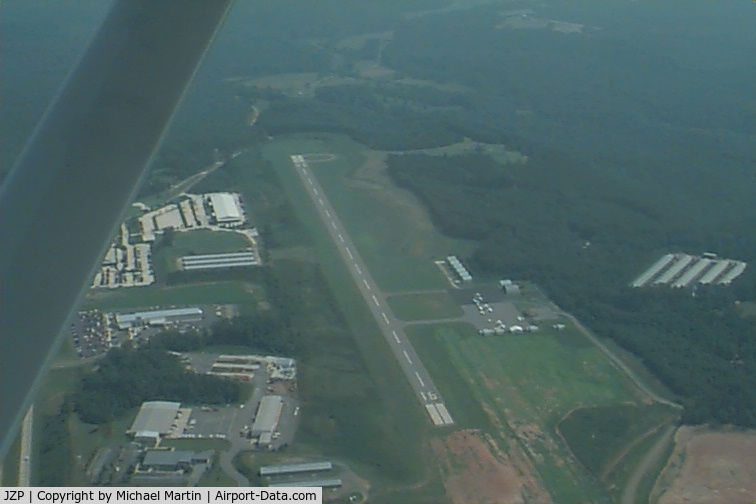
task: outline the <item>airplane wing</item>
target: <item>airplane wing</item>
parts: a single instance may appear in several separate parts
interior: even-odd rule
[[[0,193],[0,461],[6,455],[50,361],[54,357],[76,307],[139,184],[177,106],[230,7],[233,0],[116,0],[112,9],[46,113],[4,183]]]

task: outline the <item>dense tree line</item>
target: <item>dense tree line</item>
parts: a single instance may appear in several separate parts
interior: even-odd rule
[[[55,415],[41,415],[41,434],[39,444],[38,458],[35,457],[35,461],[38,465],[39,480],[36,486],[53,487],[70,485],[71,467],[71,442],[68,430],[68,421],[71,405],[67,398]]]
[[[552,298],[602,336],[612,338],[642,358],[648,367],[685,400],[685,420],[695,423],[712,421],[747,426],[756,426],[756,391],[749,385],[756,380],[756,319],[740,317],[736,294],[754,295],[753,274],[737,281],[733,289],[711,286],[691,290],[631,289],[626,284],[669,244],[669,236],[686,231],[679,223],[664,217],[654,204],[615,188],[611,178],[594,177],[591,189],[582,187],[586,175],[579,165],[562,164],[558,174],[537,153],[524,165],[492,166],[493,160],[480,155],[437,157],[414,155],[395,155],[388,158],[389,173],[399,185],[413,191],[427,204],[438,227],[452,236],[479,240],[480,246],[470,260],[475,269],[491,274],[531,279],[544,286]],[[694,242],[697,250],[704,250],[707,235],[702,235],[701,242]],[[546,173],[550,174],[548,180],[537,181]]]
[[[145,401],[154,400],[167,400],[193,404],[216,404],[236,402],[239,397],[239,385],[227,379],[195,373],[186,369],[179,358],[156,346],[147,345],[136,349],[129,346],[111,350],[106,356],[95,371],[84,376],[74,396],[75,410],[84,422],[99,424],[109,422]]]

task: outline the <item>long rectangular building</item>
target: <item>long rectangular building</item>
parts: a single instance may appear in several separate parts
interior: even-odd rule
[[[699,283],[706,285],[714,282],[717,278],[721,276],[724,271],[730,266],[730,262],[726,260],[720,260],[709,270],[700,278]]]
[[[708,268],[709,268],[714,261],[707,259],[700,259],[687,270],[685,272],[679,279],[672,284],[672,287],[677,288],[683,288],[687,286],[703,273]]]
[[[654,281],[654,284],[667,284],[672,280],[694,261],[695,258],[686,254],[681,254],[680,256],[658,279]]]
[[[265,433],[272,433],[275,429],[278,422],[283,405],[283,401],[281,396],[268,395],[263,397],[258,407],[254,422],[251,428],[251,432],[252,436],[258,436]]]
[[[194,256],[185,256],[181,258],[182,265],[182,269],[187,271],[194,270],[240,267],[246,267],[259,265],[259,257],[253,252],[237,252],[235,253],[229,253],[209,254]]]
[[[334,478],[332,479],[306,480],[285,482],[271,483],[269,487],[319,487],[330,488],[342,486],[342,480],[339,478]]]
[[[119,313],[115,315],[115,320],[118,328],[122,330],[139,325],[157,324],[163,324],[177,322],[190,322],[202,320],[204,312],[200,307],[191,307],[189,308],[183,308],[123,313]]]
[[[744,272],[747,266],[746,262],[737,262],[733,268],[728,271],[718,280],[717,285],[727,285],[729,284]]]
[[[643,273],[632,283],[632,286],[636,288],[643,286],[672,262],[675,257],[673,254],[666,254]]]
[[[330,470],[334,467],[331,462],[313,462],[311,463],[306,463],[264,466],[260,467],[259,472],[259,476],[268,476],[308,472],[314,472]]]

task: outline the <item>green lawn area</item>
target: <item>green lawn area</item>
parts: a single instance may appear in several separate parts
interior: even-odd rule
[[[559,423],[559,430],[578,459],[595,477],[600,478],[612,468],[618,457],[624,456],[623,452],[630,444],[661,424],[666,424],[677,418],[678,412],[664,405],[621,404],[608,406],[581,408],[573,411]]]
[[[260,299],[265,299],[262,287],[239,281],[214,282],[169,286],[152,285],[147,287],[125,288],[115,290],[97,289],[88,291],[81,309],[98,309],[135,308],[153,306],[177,306],[201,304],[239,304],[252,303]]]
[[[453,253],[463,256],[472,250],[473,243],[446,238],[437,233],[423,210],[406,194],[398,192],[382,169],[382,155],[344,137],[333,135],[317,135],[317,138],[305,136],[278,140],[265,148],[266,156],[281,168],[280,177],[301,185],[288,156],[294,154],[332,153],[337,157],[331,161],[309,163],[315,174],[358,250],[370,269],[371,274],[382,290],[389,292],[447,288],[449,284],[432,261]],[[301,190],[301,196],[314,214],[314,209],[306,192]]]
[[[430,293],[418,293],[393,295],[388,297],[387,301],[394,315],[401,320],[407,321],[428,320],[459,317],[463,314],[462,310],[450,294],[443,292],[434,292]]]
[[[232,252],[242,251],[250,247],[249,239],[238,233],[230,231],[214,231],[202,229],[184,232],[178,232],[174,234],[174,240],[172,246],[166,248],[168,259],[189,255]]]
[[[546,330],[536,334],[484,338],[476,335],[470,326],[463,324],[413,325],[406,332],[448,402],[451,413],[465,427],[487,428],[491,425],[498,425],[511,435],[515,435],[526,452],[533,454],[532,459],[547,488],[557,502],[606,502],[610,497],[599,489],[591,475],[575,462],[557,432],[558,422],[573,408],[584,406],[615,406],[640,400],[632,384],[611,365],[602,354],[575,329],[570,326],[563,331]],[[473,409],[470,404],[481,404],[487,415],[482,415],[480,406]],[[527,433],[539,432],[535,437]]]

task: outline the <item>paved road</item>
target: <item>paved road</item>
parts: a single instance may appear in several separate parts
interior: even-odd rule
[[[302,155],[291,155],[292,161],[319,214],[326,226],[360,292],[382,331],[387,342],[417,397],[435,426],[442,427],[455,423],[434,383],[417,355],[403,330],[404,324],[396,319],[386,303],[385,296],[378,288],[369,271],[319,184]]]
[[[31,487],[31,465],[32,445],[33,423],[33,404],[24,418],[21,428],[21,441],[19,462],[18,487]]]

